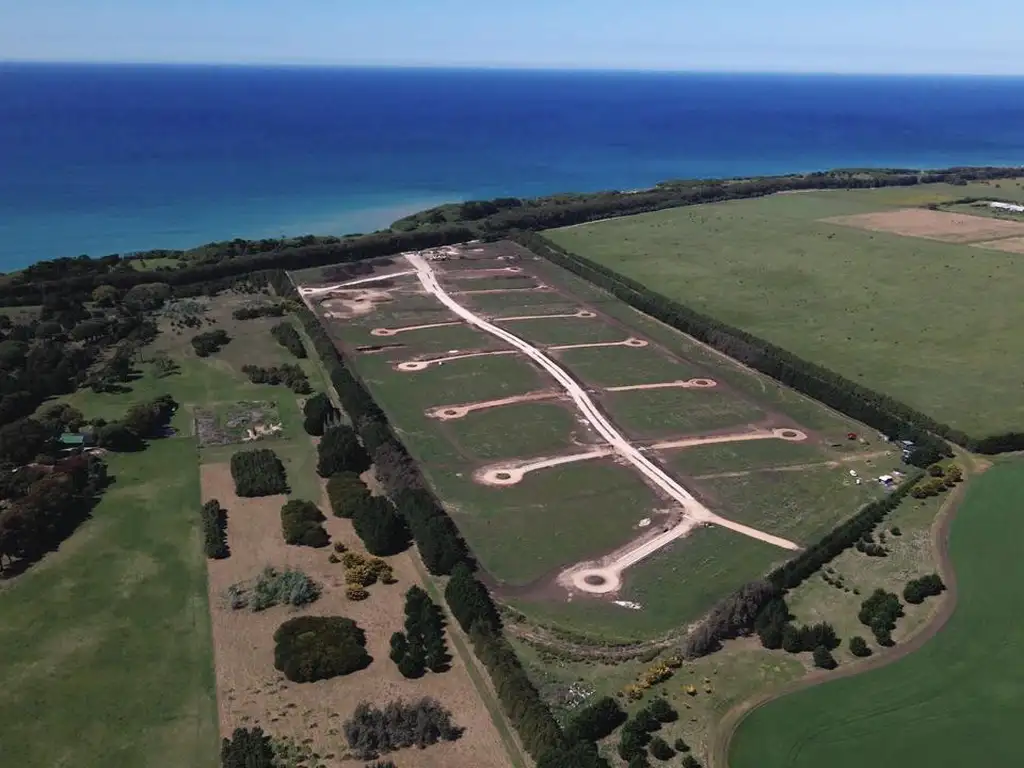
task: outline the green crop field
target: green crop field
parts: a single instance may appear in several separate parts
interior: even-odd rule
[[[1008,181],[1000,189],[952,187],[813,192],[682,208],[610,220],[546,233],[557,244],[611,268],[697,310],[762,337],[794,353],[905,402],[954,427],[979,436],[1024,427],[1024,400],[1019,396],[1024,373],[1015,362],[1024,356],[1024,305],[1018,299],[1024,289],[1024,260],[1011,253],[863,230],[821,220],[830,217],[910,206],[974,195],[1008,196],[1016,187]]]
[[[45,768],[54,766],[151,765],[197,768],[216,766],[218,734],[204,560],[198,531],[199,480],[195,440],[182,437],[155,441],[143,452],[108,456],[109,472],[116,478],[87,522],[56,552],[0,590],[0,637],[5,649],[0,661],[0,739],[4,765]]]
[[[620,460],[605,458],[531,469],[514,486],[486,485],[479,476],[492,465],[557,458],[583,452],[603,443],[567,399],[493,405],[493,401],[545,391],[558,392],[558,383],[519,353],[452,359],[417,371],[400,371],[399,364],[466,351],[508,349],[504,342],[462,325],[420,329],[382,337],[369,335],[371,328],[403,326],[393,318],[416,318],[407,324],[451,322],[457,318],[438,302],[431,312],[413,276],[395,279],[378,289],[373,310],[346,318],[336,313],[361,290],[329,296],[313,306],[420,465],[501,596],[509,596],[528,617],[572,630],[633,639],[661,634],[695,619],[717,599],[788,557],[786,551],[719,529],[701,530],[626,570],[619,598],[643,604],[639,612],[577,594],[570,603],[555,578],[567,567],[606,556],[667,523],[674,504],[644,482],[640,473]],[[510,321],[502,326],[534,344],[552,346],[641,338],[649,345],[577,348],[550,352],[583,386],[625,434],[637,440],[682,438],[769,426],[807,429],[807,443],[769,446],[704,455],[702,475],[808,463],[809,478],[794,477],[804,471],[736,480],[750,492],[708,497],[715,512],[756,525],[774,525],[811,534],[855,512],[867,495],[844,489],[845,470],[833,467],[822,482],[822,466],[874,450],[861,442],[844,442],[847,431],[862,431],[858,425],[732,362],[549,263],[523,257],[521,282],[544,282],[553,291],[458,294],[457,299],[476,311],[498,317],[590,311],[596,316]],[[718,387],[605,392],[605,388],[680,381],[711,378]],[[476,266],[469,258],[435,265],[441,284],[462,289],[480,282],[446,276]],[[430,415],[435,408],[474,405],[484,406],[444,421]],[[757,494],[775,492],[775,485],[791,485],[775,507]],[[658,459],[670,469],[689,449],[665,451]],[[708,479],[705,486],[716,491],[721,479]]]
[[[1024,496],[1024,464],[1016,461],[1000,464],[972,482],[951,529],[950,556],[959,581],[956,610],[946,626],[917,651],[883,668],[797,692],[758,708],[742,722],[733,739],[728,762],[734,768],[794,768],[825,765],[835,768],[862,766],[866,759],[880,765],[909,766],[1017,765],[1020,761],[1019,720],[1024,707],[1024,679],[1019,658],[1024,648],[1024,630],[1018,618],[1024,604],[1019,586],[1024,570],[1019,551],[1024,532],[1019,500]]]

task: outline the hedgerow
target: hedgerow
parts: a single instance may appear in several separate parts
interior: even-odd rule
[[[318,458],[317,471],[320,476],[326,478],[342,472],[352,472],[358,474],[366,471],[371,465],[371,460],[360,442],[355,430],[346,425],[337,425],[326,430],[318,445]]]
[[[204,550],[208,558],[215,559],[222,559],[230,556],[226,538],[227,513],[217,500],[211,500],[202,505],[201,512],[204,540]]]
[[[271,333],[281,346],[284,346],[298,358],[303,359],[307,357],[307,352],[299,334],[291,323],[287,322],[282,322],[275,325],[271,328]]]
[[[231,459],[231,472],[236,488],[236,494],[241,497],[257,497],[287,493],[289,489],[283,464],[272,449],[254,449],[235,453]]]
[[[274,385],[285,384],[295,393],[304,395],[312,392],[306,373],[296,364],[284,364],[276,367],[263,367],[252,365],[243,365],[242,371],[252,383]]]
[[[422,588],[413,585],[406,593],[405,612],[405,632],[397,632],[391,636],[391,660],[397,664],[400,671],[406,678],[419,678],[428,669],[435,673],[446,671],[451,659],[445,642],[443,613]]]

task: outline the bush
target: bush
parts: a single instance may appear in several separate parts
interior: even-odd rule
[[[247,607],[255,613],[279,604],[301,607],[317,600],[321,594],[321,586],[300,570],[290,568],[280,572],[272,567],[266,567],[252,584],[238,583],[229,588],[229,593],[232,597],[232,608],[237,609]]]
[[[893,536],[899,537],[903,534],[900,528],[896,526],[893,526],[890,531]]]
[[[451,713],[445,709],[434,699],[427,697],[413,702],[391,701],[381,710],[365,702],[358,705],[351,718],[343,724],[343,731],[349,747],[358,759],[369,760],[390,752],[415,746],[421,749],[441,741],[456,741],[464,731],[453,723]]]
[[[191,344],[198,357],[206,357],[217,352],[232,340],[224,330],[215,330],[196,335],[191,340]]]
[[[307,399],[303,406],[304,422],[304,428],[307,433],[313,436],[322,436],[327,426],[336,424],[340,418],[340,413],[325,393],[318,393]]]
[[[682,763],[682,768],[701,768],[701,765],[699,761],[691,755],[688,754],[683,757]]]
[[[850,652],[857,657],[867,657],[872,655],[872,651],[862,636],[855,636],[850,639],[849,644]]]
[[[589,741],[596,742],[608,736],[628,718],[616,700],[607,696],[601,698],[581,709],[574,715],[566,730],[567,738],[571,741]]]
[[[325,517],[316,505],[309,501],[297,500],[290,500],[281,508],[281,519],[284,538],[287,544],[306,546],[318,548],[326,546],[330,543],[329,536],[321,524]]]
[[[237,495],[241,497],[257,497],[287,493],[289,489],[283,464],[271,449],[255,449],[235,453],[231,459],[231,473],[235,483]]]
[[[676,751],[682,753],[691,751],[689,746],[681,737],[676,739],[673,746]]]
[[[275,646],[275,667],[293,682],[311,682],[348,674],[366,668],[372,661],[365,648],[366,643],[365,634],[352,620],[340,617],[300,616],[289,620],[282,624],[274,634]]]
[[[391,657],[405,677],[421,677],[427,667],[434,672],[445,672],[452,657],[448,655],[444,632],[444,621],[442,612],[421,587],[413,586],[406,592],[405,609],[405,634],[396,633],[392,636]]]
[[[361,601],[369,598],[369,592],[364,587],[357,585],[350,585],[346,587],[346,596],[348,600],[355,601]]]
[[[226,558],[230,555],[226,537],[227,514],[217,500],[211,500],[202,505],[201,513],[204,541],[204,550],[208,558],[215,559]]]
[[[650,743],[648,748],[651,755],[655,758],[663,761],[671,759],[675,755],[675,751],[669,745],[665,740],[660,737],[654,737]]]
[[[286,348],[298,358],[303,359],[307,357],[307,353],[303,343],[299,334],[293,325],[288,322],[282,322],[272,326],[271,333],[278,343]]]
[[[897,619],[903,615],[903,608],[896,595],[881,589],[876,589],[874,593],[862,603],[858,616],[861,623],[871,628],[879,644],[885,646],[892,646],[891,632],[895,629]]]
[[[251,365],[243,365],[242,370],[252,383],[274,385],[285,384],[295,393],[303,395],[310,394],[312,390],[305,372],[296,364],[285,364],[277,367],[262,367]]]
[[[245,320],[254,319],[262,317],[280,317],[285,314],[286,308],[283,302],[279,302],[270,305],[248,306],[236,309],[232,313],[233,318],[237,320]]]
[[[371,462],[353,429],[345,425],[339,425],[326,430],[318,446],[318,458],[317,472],[321,477],[328,478],[338,473],[349,472],[360,474],[370,468]]]
[[[278,764],[275,757],[271,738],[264,733],[259,727],[251,729],[236,728],[231,739],[222,739],[221,754],[221,768],[277,768]]]
[[[823,669],[830,670],[835,669],[838,665],[829,649],[823,645],[818,645],[813,652],[813,661],[815,666]]]
[[[678,712],[670,705],[666,699],[659,697],[652,700],[646,707],[647,711],[660,723],[669,723],[678,720]]]
[[[931,574],[926,576],[911,580],[906,585],[903,591],[904,598],[908,603],[915,604],[921,604],[926,598],[941,594],[946,588],[941,578],[938,574]]]

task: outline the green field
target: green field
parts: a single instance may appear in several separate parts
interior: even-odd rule
[[[5,650],[0,660],[0,737],[4,765],[45,768],[56,766],[168,766],[194,768],[217,766],[218,732],[204,560],[198,533],[199,480],[195,440],[183,437],[155,441],[142,453],[110,456],[107,462],[116,482],[107,490],[92,517],[56,552],[0,590],[0,639]]]
[[[691,307],[746,330],[862,384],[884,392],[975,436],[1024,427],[1024,400],[1020,396],[1022,373],[1024,305],[1018,299],[1024,289],[1024,264],[1019,255],[876,232],[820,221],[828,217],[916,205],[973,194],[1008,197],[1016,187],[1007,181],[1001,189],[953,187],[812,192],[667,210],[547,232],[555,243],[617,271]]]
[[[971,765],[1012,766],[1020,763],[1019,720],[1024,708],[1024,679],[1019,658],[1024,648],[1024,630],[1018,618],[1024,604],[1019,585],[1024,573],[1019,549],[1024,533],[1019,501],[1024,495],[1024,464],[1018,461],[999,465],[972,482],[951,530],[950,554],[958,579],[957,607],[948,624],[919,650],[883,668],[795,693],[756,709],[738,728],[728,757],[732,768],[798,768],[803,765],[842,768],[864,765],[865,760],[888,766],[958,766]]]

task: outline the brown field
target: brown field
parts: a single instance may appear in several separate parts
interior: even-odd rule
[[[1013,237],[1004,239],[973,243],[973,247],[992,249],[1012,253],[1024,254],[1024,237]]]
[[[392,699],[432,696],[453,712],[455,722],[466,730],[459,741],[391,754],[398,764],[432,768],[462,765],[484,768],[506,768],[511,764],[504,745],[449,637],[452,666],[445,674],[428,674],[420,680],[405,680],[388,657],[390,635],[403,627],[404,592],[420,579],[410,551],[387,559],[399,583],[371,586],[369,600],[354,603],[345,597],[344,567],[327,561],[332,548],[316,549],[286,545],[282,538],[279,515],[285,496],[245,499],[236,497],[228,463],[202,465],[201,472],[203,501],[217,498],[227,510],[230,558],[209,561],[209,595],[213,629],[220,729],[225,736],[237,727],[261,726],[272,735],[306,741],[325,766],[352,765],[341,726],[361,700],[382,706]],[[273,666],[273,633],[286,619],[300,613],[347,616],[366,632],[372,663],[366,670],[329,680],[302,684],[288,681]],[[230,609],[224,596],[230,584],[253,578],[267,565],[297,567],[324,586],[319,600],[301,610],[278,606],[259,613]],[[343,542],[354,551],[365,552],[349,521],[330,516],[325,524],[334,542]]]
[[[1024,223],[979,216],[949,213],[922,208],[908,208],[897,210],[828,218],[823,221],[869,230],[954,243],[974,243],[980,241],[1024,236]]]

